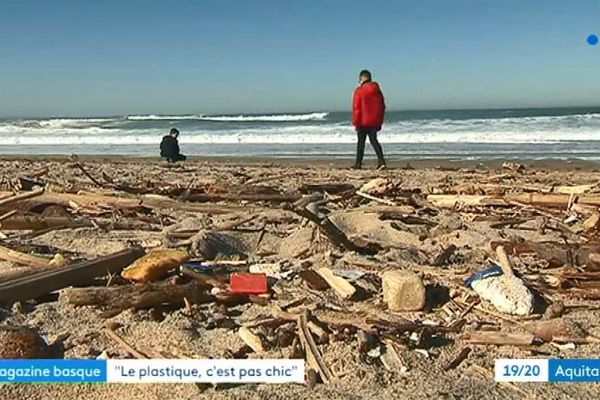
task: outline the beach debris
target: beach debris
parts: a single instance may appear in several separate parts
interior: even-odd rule
[[[230,276],[230,290],[232,293],[251,294],[262,294],[268,291],[267,274],[241,273],[232,273]]]
[[[245,344],[252,349],[255,353],[260,354],[264,353],[265,350],[262,339],[258,335],[254,334],[251,330],[245,327],[239,327],[238,334]]]
[[[298,335],[300,339],[300,343],[304,351],[308,368],[317,371],[321,379],[324,383],[328,383],[333,379],[333,375],[316,344],[308,327],[309,314],[307,310],[305,313],[301,314],[297,320],[298,328]]]
[[[1,246],[0,247],[0,259],[13,262],[19,264],[25,265],[33,267],[48,267],[53,266],[49,263],[52,261],[40,257],[34,256],[17,251]]]
[[[37,298],[53,291],[67,287],[75,284],[80,285],[90,282],[93,278],[111,273],[116,273],[121,271],[125,266],[129,265],[138,258],[142,256],[145,252],[140,248],[131,248],[107,256],[101,257],[95,260],[78,263],[67,268],[56,269],[40,272],[9,281],[0,283],[0,303],[4,304]]]
[[[483,299],[491,303],[497,309],[502,312],[509,314],[522,316],[531,314],[533,311],[533,295],[525,285],[522,280],[516,277],[513,272],[507,255],[502,246],[498,246],[496,250],[499,260],[502,275],[496,276],[488,274],[483,276],[479,276],[475,279],[470,279],[468,285]],[[491,271],[498,272],[497,269]]]
[[[121,276],[126,279],[131,281],[143,283],[150,282],[162,277],[171,270],[190,260],[190,256],[186,251],[174,250],[153,250],[143,257],[136,260],[133,264],[122,271]]]
[[[418,275],[410,271],[388,270],[383,273],[382,278],[383,300],[387,304],[390,311],[415,311],[420,310],[425,306],[426,300],[426,290],[422,280]]]
[[[200,286],[194,281],[184,284],[175,284],[169,281],[156,283],[136,284],[108,287],[69,288],[61,292],[60,297],[64,302],[77,306],[91,306],[102,307],[107,310],[107,315],[115,315],[127,309],[149,309],[160,305],[185,306],[185,299],[193,304],[205,303],[215,301],[214,297],[204,292]]]
[[[317,290],[321,291],[329,288],[330,287],[326,280],[321,277],[318,273],[313,270],[303,270],[298,273],[302,280],[304,280],[311,289]]]
[[[24,326],[4,325],[0,325],[0,359],[38,359],[57,358],[55,352],[38,333],[36,329]]]
[[[525,346],[534,345],[535,337],[532,333],[512,332],[484,331],[468,331],[459,336],[464,343],[474,344],[493,345],[504,345]]]
[[[534,321],[530,322],[525,325],[526,329],[545,342],[560,342],[564,343],[579,340],[585,338],[587,335],[573,322],[563,319],[550,319],[552,320]]]
[[[386,178],[375,178],[366,183],[358,189],[362,193],[375,196],[380,195],[384,195],[394,189],[395,187],[394,183],[390,179]]]
[[[104,331],[107,336],[114,341],[123,349],[129,354],[134,357],[138,359],[148,359],[149,357],[145,354],[137,350],[120,336],[112,329],[109,328],[105,328]]]
[[[326,267],[322,267],[316,271],[327,283],[334,291],[340,299],[348,299],[352,297],[356,291],[356,288],[345,279],[341,277],[335,275],[332,270]]]
[[[433,267],[434,266],[441,266],[445,265],[449,262],[450,258],[454,253],[457,249],[457,247],[453,244],[451,244],[441,250],[435,257],[432,262]]]
[[[590,232],[595,231],[597,230],[599,225],[600,225],[600,212],[596,211],[595,211],[590,214],[590,216],[585,219],[582,224],[582,227],[585,232]]]
[[[444,371],[448,371],[457,368],[469,355],[472,351],[472,348],[468,347],[463,347],[457,354],[448,361],[443,368]]]
[[[511,170],[509,171],[516,172],[522,172],[525,170],[525,166],[522,164],[513,162],[505,161],[507,162],[503,162],[502,167],[504,169]]]

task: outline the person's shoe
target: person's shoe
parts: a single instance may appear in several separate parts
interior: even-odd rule
[[[361,165],[355,164],[350,168],[354,170],[359,170],[361,169]]]
[[[377,168],[378,171],[381,171],[386,169],[388,167],[384,164],[379,164]]]

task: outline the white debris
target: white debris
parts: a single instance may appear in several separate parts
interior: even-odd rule
[[[533,311],[533,295],[520,279],[514,276],[500,275],[477,280],[471,283],[473,290],[483,299],[491,303],[495,308],[504,313],[515,315],[530,315]]]

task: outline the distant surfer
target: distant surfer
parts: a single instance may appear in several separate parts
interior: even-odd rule
[[[381,170],[386,168],[382,147],[377,139],[377,134],[381,129],[383,123],[385,111],[385,104],[384,97],[378,84],[372,81],[371,71],[363,70],[359,74],[359,87],[355,90],[353,100],[353,112],[352,123],[356,129],[358,141],[357,147],[356,161],[352,169],[361,169],[364,155],[366,139],[368,135],[369,140],[377,155],[378,161],[378,165],[377,169]]]
[[[160,145],[160,156],[164,158],[168,161],[172,163],[186,160],[186,156],[181,154],[180,153],[179,143],[178,142],[179,130],[173,127],[170,131],[169,135],[164,136]]]

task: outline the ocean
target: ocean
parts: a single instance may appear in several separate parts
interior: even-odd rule
[[[354,156],[356,137],[350,122],[350,112],[312,112],[308,113],[223,115],[132,115],[105,117],[51,118],[0,118],[0,154],[26,155],[67,154],[157,156],[160,140],[173,126],[181,130],[180,145],[183,153],[188,155],[215,156],[308,157],[350,158]],[[469,159],[567,159],[600,160],[600,107],[592,108],[568,108],[477,110],[405,111],[389,111],[379,137],[388,158],[417,159],[441,158],[462,160]],[[367,157],[373,157],[371,148],[367,147]]]

